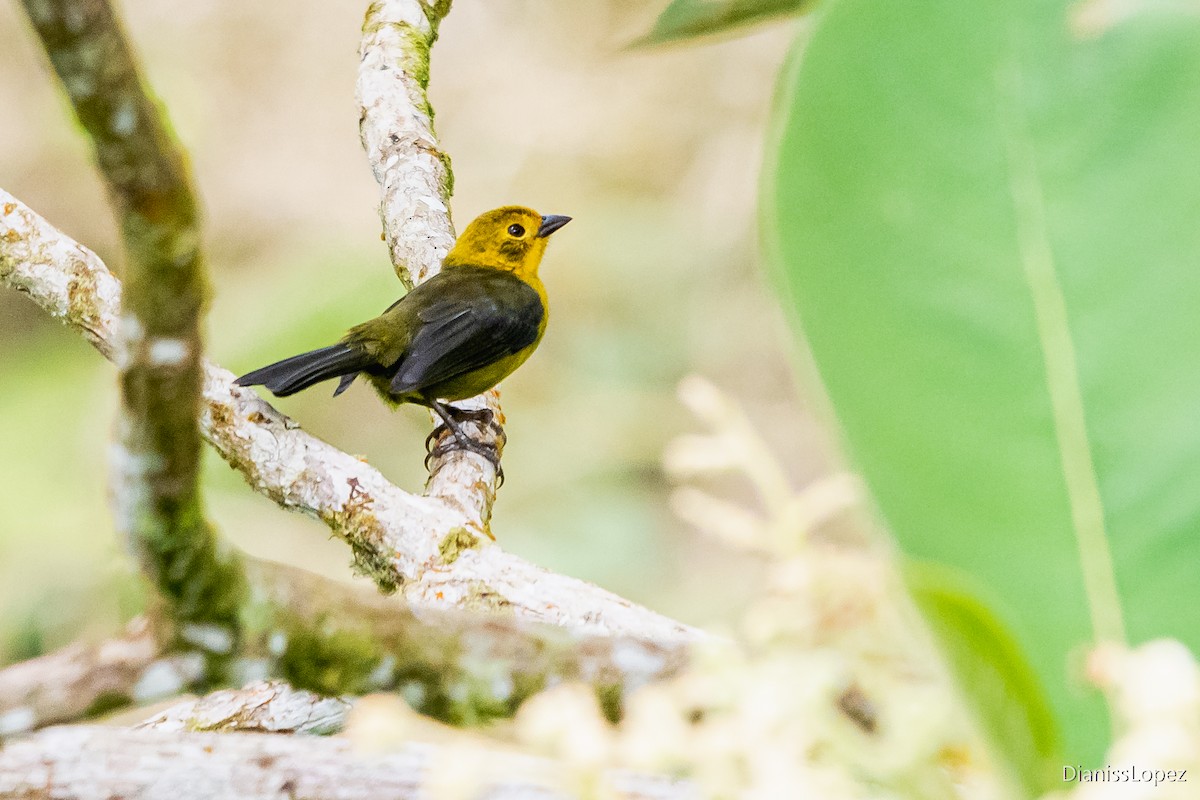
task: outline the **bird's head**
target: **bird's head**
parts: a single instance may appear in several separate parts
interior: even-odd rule
[[[514,272],[521,278],[535,277],[549,236],[572,219],[565,216],[542,216],[532,209],[516,206],[507,206],[484,213],[471,222],[460,236],[445,261],[447,266],[462,265],[482,266]]]

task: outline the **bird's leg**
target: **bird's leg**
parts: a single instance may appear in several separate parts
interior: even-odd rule
[[[482,444],[470,438],[463,429],[457,417],[465,416],[474,421],[487,420],[487,424],[495,429],[501,437],[504,433],[494,422],[494,414],[488,409],[479,410],[487,414],[471,411],[453,410],[437,400],[429,400],[429,405],[438,415],[454,437],[454,442],[447,441],[438,445],[429,452],[426,458],[427,468],[430,460],[443,455],[453,449],[463,449],[486,458],[493,466],[497,473],[498,485],[503,485],[504,474],[500,463],[498,446]],[[436,428],[426,439],[427,448],[438,432]]]
[[[501,440],[501,444],[507,443],[507,434],[497,420],[494,411],[488,408],[476,409],[462,409],[446,406],[447,411],[454,417],[457,422],[471,421],[491,430],[496,438]]]

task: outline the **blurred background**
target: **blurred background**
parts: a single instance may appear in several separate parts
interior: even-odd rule
[[[674,395],[677,382],[690,372],[705,375],[749,408],[799,485],[829,471],[831,444],[796,392],[783,319],[766,291],[756,252],[756,186],[774,81],[793,33],[787,22],[705,46],[627,52],[624,46],[650,28],[661,4],[591,0],[566,3],[458,0],[433,51],[431,91],[440,137],[455,166],[454,219],[460,228],[480,211],[514,202],[576,218],[554,241],[542,271],[552,301],[552,323],[538,355],[502,387],[510,440],[493,528],[502,546],[544,566],[588,580],[691,623],[720,625],[735,618],[759,566],[699,537],[670,515],[660,455],[669,439],[694,427]],[[323,344],[390,304],[402,292],[379,238],[378,192],[359,144],[354,89],[362,8],[352,3],[312,3],[281,14],[268,4],[148,0],[120,7],[151,83],[189,152],[204,207],[213,298],[207,324],[210,357],[237,373]],[[15,291],[0,293],[0,660],[24,656],[69,640],[83,624],[109,629],[140,602],[106,507],[106,452],[116,400],[113,367]],[[113,220],[86,146],[16,4],[0,6],[0,184],[119,270],[121,261]],[[420,409],[390,412],[362,385],[333,402],[330,385],[274,403],[313,433],[367,459],[409,491],[423,487],[422,442],[431,424]],[[205,466],[208,505],[224,536],[248,551],[347,579],[349,554],[321,524],[277,510],[210,452]]]

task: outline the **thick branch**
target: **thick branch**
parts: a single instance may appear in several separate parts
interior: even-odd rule
[[[207,287],[201,256],[197,208],[181,152],[138,73],[138,66],[107,0],[23,0],[28,15],[88,137],[118,216],[127,258],[121,337],[115,342],[122,401],[113,456],[113,497],[118,528],[140,558],[142,568],[154,581],[186,639],[190,629],[220,627],[228,640],[236,637],[243,582],[239,566],[219,551],[214,533],[203,516],[198,483],[200,440],[198,428],[202,366],[200,323]],[[193,645],[212,637],[191,637]]]
[[[96,645],[74,644],[57,651],[0,670],[0,737],[59,722],[77,720],[89,714],[134,700],[154,700],[175,694],[198,679],[203,671],[203,659],[196,654],[164,655],[158,639],[145,620],[134,620],[120,636]]]
[[[429,786],[438,780],[460,786],[473,774],[479,777],[479,790],[468,795],[479,800],[566,800],[574,794],[561,788],[567,773],[553,762],[506,751],[489,751],[475,745],[469,765],[460,763],[465,753],[422,743],[409,743],[394,753],[357,752],[347,740],[309,736],[241,735],[130,730],[82,726],[50,729],[0,750],[0,797],[66,800],[96,800],[119,797],[129,800],[222,800],[233,797],[261,800],[296,798],[355,800],[416,800],[433,796]],[[603,796],[631,800],[688,800],[699,796],[692,786],[663,778],[612,772],[603,781],[612,791]]]
[[[248,574],[255,589],[240,649],[228,666],[234,674],[282,677],[295,686],[331,695],[399,690],[417,710],[452,723],[473,723],[510,715],[530,694],[563,681],[587,681],[613,701],[649,682],[674,675],[685,663],[686,651],[679,641],[660,643],[623,636],[589,634],[536,624],[508,615],[410,606],[397,597],[382,597],[367,585],[347,586],[291,567],[247,559]],[[89,712],[170,697],[204,676],[204,661],[197,653],[168,652],[144,625],[132,624],[123,636],[95,646],[73,645],[37,659],[0,669],[0,735],[16,733],[57,722],[77,721]],[[252,718],[263,697],[253,693],[243,704]],[[227,692],[210,696],[227,708],[232,705]]]
[[[451,0],[374,0],[364,18],[357,91],[361,112],[359,133],[381,191],[380,214],[393,265],[400,279],[409,287],[436,274],[455,239],[448,206],[453,182],[448,155],[439,148],[433,126],[433,110],[427,98],[430,53],[441,20],[450,10]],[[496,472],[483,457],[455,449],[431,465],[432,471],[426,495],[440,499],[460,510],[474,528],[487,530],[496,488]],[[496,389],[478,397],[454,405],[464,408],[489,408],[503,422]],[[476,426],[476,437],[502,448],[504,440],[489,428]]]
[[[613,636],[676,650],[703,637],[701,632],[649,611],[590,584],[543,570],[499,549],[476,531],[464,510],[446,499],[411,495],[390,484],[376,469],[308,434],[252,392],[233,385],[230,372],[209,364],[206,368],[202,430],[209,442],[257,490],[283,506],[321,519],[354,549],[356,565],[383,586],[403,589],[403,598],[415,614],[450,608],[499,611],[520,621],[550,623],[579,636]],[[39,304],[74,327],[83,330],[102,352],[113,339],[120,285],[93,253],[74,243],[10,195],[0,189],[0,281],[28,293]]]
[[[271,659],[269,674],[282,676],[295,685],[329,694],[397,690],[419,711],[449,722],[474,724],[490,718],[510,716],[527,697],[545,687],[568,681],[587,681],[614,701],[650,682],[672,676],[682,669],[688,657],[687,640],[664,632],[665,640],[619,632],[544,625],[498,610],[481,597],[478,610],[438,608],[425,601],[405,603],[400,598],[383,597],[367,589],[339,584],[291,568],[251,561],[251,579],[277,611],[275,624],[257,646],[259,656]],[[550,594],[558,594],[557,577],[547,572],[540,577]],[[338,681],[329,683],[328,671],[336,673]]]

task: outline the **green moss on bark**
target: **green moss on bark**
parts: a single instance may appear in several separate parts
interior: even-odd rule
[[[438,546],[440,562],[445,565],[453,564],[465,550],[478,548],[481,543],[480,537],[472,533],[464,527],[455,527],[440,541]]]
[[[180,630],[199,627],[222,635],[201,637],[222,646],[208,651],[219,662],[237,645],[237,612],[245,594],[241,570],[235,560],[219,551],[213,531],[204,518],[198,485],[201,444],[198,422],[202,376],[200,321],[209,294],[200,246],[199,216],[184,157],[163,112],[145,86],[118,19],[106,0],[23,0],[28,15],[91,143],[119,220],[127,258],[123,296],[124,336],[121,443],[117,454],[119,523]],[[77,307],[78,291],[72,293],[72,315],[95,316],[91,309]]]
[[[122,692],[103,692],[95,698],[83,714],[84,718],[89,719],[100,717],[110,712],[126,707],[132,703],[132,698]]]
[[[364,693],[372,690],[371,677],[383,659],[383,650],[369,635],[341,629],[324,635],[317,626],[293,627],[289,632],[287,643],[279,664],[282,674],[293,686],[330,696]]]

